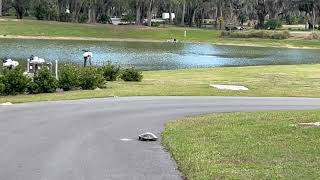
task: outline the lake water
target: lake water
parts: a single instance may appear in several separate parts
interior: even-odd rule
[[[24,40],[0,39],[0,58],[9,57],[20,61],[24,61],[32,54],[46,59],[51,61],[58,60],[63,63],[68,62],[82,64],[82,49],[90,49],[94,54],[93,62],[99,66],[109,61],[122,65],[124,67],[134,67],[145,70],[157,70],[212,67],[239,66],[268,65],[303,64],[320,63],[320,50],[311,50],[276,48],[247,47],[229,46],[220,46],[208,44],[186,44],[134,42],[102,42],[80,41],[68,41],[36,40]]]

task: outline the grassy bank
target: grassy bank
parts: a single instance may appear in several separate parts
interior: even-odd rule
[[[80,91],[64,92],[51,94],[29,95],[10,96],[6,97],[0,97],[0,103],[7,102],[20,103],[20,102],[43,101],[74,99],[94,98],[116,96],[270,96],[303,97],[320,97],[320,65],[289,65],[287,66],[269,66],[247,67],[214,68],[206,69],[179,70],[167,71],[150,71],[144,72],[144,78],[142,82],[137,82],[131,83],[120,81],[108,83],[108,88],[106,89],[91,91]],[[250,91],[237,91],[219,90],[209,87],[209,84],[221,84],[242,85],[248,87]]]
[[[319,128],[308,128],[292,127],[292,124],[308,122],[318,122],[320,118],[320,111],[312,111],[310,112],[269,112],[247,113],[216,114],[197,117],[187,118],[174,122],[168,124],[163,135],[163,143],[171,152],[184,176],[189,180],[233,179],[318,179],[320,175],[319,167],[320,161],[320,157],[319,153],[320,143],[319,139],[320,133]]]
[[[178,28],[174,27],[166,28],[151,28],[143,26],[118,26],[97,24],[97,25],[88,24],[68,23],[52,22],[44,21],[26,20],[18,21],[9,20],[5,21],[0,21],[0,35],[23,36],[37,36],[60,37],[89,37],[96,38],[117,39],[158,40],[164,41],[169,39],[176,38],[180,40],[191,41],[200,41],[204,42],[210,39],[216,39],[220,35],[220,31],[214,31],[195,29],[188,28],[188,37],[184,39],[184,34],[185,28]]]
[[[128,40],[135,41],[133,40],[146,41],[163,41],[174,38],[184,42],[203,42],[219,44],[232,45],[264,46],[287,47],[297,47],[320,48],[320,41],[290,40],[284,40],[244,39],[220,38],[221,31],[215,30],[211,30],[188,28],[182,28],[170,26],[166,28],[158,27],[160,28],[152,28],[141,26],[117,26],[96,24],[98,25],[84,24],[66,23],[30,20],[24,20],[20,21],[12,19],[4,19],[0,21],[0,37],[5,38],[12,38],[16,37],[21,38],[43,38],[50,39],[55,38],[59,39],[94,40],[102,40],[106,41],[115,40]],[[184,31],[187,30],[187,37],[184,37]]]

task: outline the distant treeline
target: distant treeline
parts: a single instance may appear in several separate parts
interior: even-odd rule
[[[143,24],[151,26],[151,19],[155,17],[162,17],[163,12],[169,13],[168,23],[200,27],[205,24],[210,24],[218,27],[222,24],[236,24],[241,25],[248,22],[253,26],[259,29],[264,28],[265,21],[269,19],[274,19],[283,21],[288,24],[299,24],[303,23],[308,24],[310,29],[314,24],[318,24],[318,19],[320,12],[320,0],[0,0],[0,15],[16,15],[20,20],[25,16],[33,16],[41,20],[49,20],[86,23],[110,23],[112,17],[121,17],[123,21],[131,22],[139,25]],[[175,13],[175,18],[171,17],[171,13]]]

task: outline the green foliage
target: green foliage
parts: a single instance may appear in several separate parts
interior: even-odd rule
[[[116,81],[120,74],[120,66],[115,65],[110,62],[108,62],[108,64],[100,68],[102,72],[103,76],[106,81]]]
[[[30,81],[27,86],[27,92],[30,94],[38,94],[39,92],[39,88],[38,84],[33,81]]]
[[[86,67],[81,69],[79,80],[80,82],[79,86],[84,90],[92,90],[102,85],[104,81],[103,77],[99,70],[97,68],[91,67]]]
[[[34,7],[34,16],[39,20],[57,20],[59,16],[57,4],[56,6],[55,2],[48,0],[40,0]]]
[[[290,37],[290,33],[287,31],[268,31],[257,30],[253,31],[245,31],[233,32],[225,31],[221,32],[221,37],[238,38],[253,38],[270,39],[287,39]]]
[[[160,27],[161,23],[162,22],[151,22],[151,27]],[[143,25],[148,26],[148,23],[147,22]]]
[[[282,19],[282,20],[286,22],[286,24],[291,25],[304,24],[305,22],[305,18],[302,16],[292,16],[288,15],[286,16]]]
[[[84,14],[80,15],[80,16],[78,20],[79,23],[86,23],[88,20],[88,16]]]
[[[68,13],[61,13],[59,16],[60,21],[63,22],[72,22],[72,14]]]
[[[121,77],[121,79],[125,81],[135,81],[139,82],[142,81],[143,77],[142,72],[139,71],[133,68],[128,68],[130,69],[126,69],[122,72]]]
[[[23,73],[23,70],[19,68],[15,68],[17,69],[9,70],[4,70],[3,72],[3,76],[0,77],[1,90],[1,94],[4,95],[18,95],[16,94],[24,93],[27,87],[27,85],[30,81],[30,79],[26,77]]]
[[[51,93],[56,92],[56,90],[58,87],[58,82],[51,72],[47,69],[45,68],[39,71],[39,72],[35,74],[34,79],[34,84],[35,82],[38,86],[38,93]]]
[[[127,22],[131,23],[135,21],[135,16],[131,15],[126,15],[122,17],[121,22]]]
[[[268,21],[265,23],[265,29],[275,30],[281,28],[282,26],[282,21],[276,19],[272,19]]]
[[[99,19],[98,20],[99,23],[104,24],[111,24],[112,22],[111,18],[109,16],[105,15],[101,15]]]
[[[240,24],[242,25],[249,20],[248,16],[244,14],[241,14],[239,17]]]
[[[5,90],[5,84],[3,84],[0,80],[0,95],[4,94]],[[0,79],[1,81],[1,77]]]
[[[73,65],[67,64],[69,65],[64,65],[60,73],[59,80],[59,87],[63,89],[65,91],[73,90],[79,87],[80,81],[79,83],[80,72],[80,68],[79,66]]]

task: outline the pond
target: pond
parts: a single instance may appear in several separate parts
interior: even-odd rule
[[[51,61],[57,60],[61,63],[77,63],[82,64],[82,49],[90,49],[94,54],[93,60],[95,64],[100,65],[107,63],[109,61],[116,63],[124,67],[134,67],[145,70],[162,70],[177,69],[211,67],[240,66],[270,65],[303,64],[320,63],[320,50],[315,50],[276,48],[248,47],[230,46],[220,46],[208,44],[157,43],[139,42],[103,42],[81,41],[72,41],[34,40],[0,39],[0,58],[8,57],[25,62],[30,55],[35,55]]]

